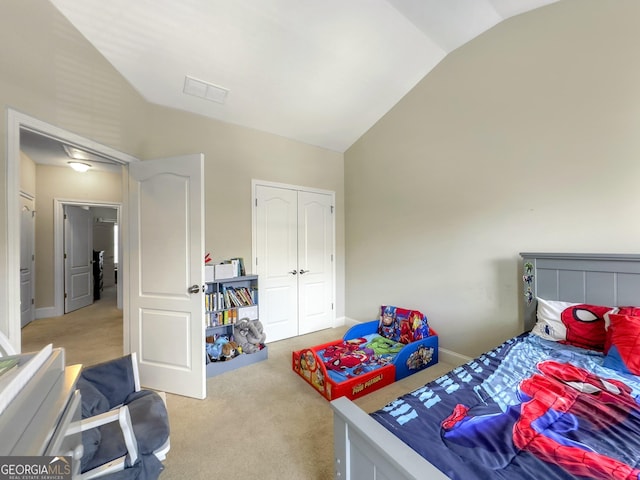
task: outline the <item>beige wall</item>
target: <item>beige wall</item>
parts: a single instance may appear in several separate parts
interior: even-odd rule
[[[344,193],[343,176],[344,166],[342,154],[299,143],[277,136],[177,112],[167,113],[168,108],[154,107],[150,116],[148,142],[142,155],[146,158],[201,152],[205,153],[205,169],[206,251],[211,253],[214,262],[239,256],[244,258],[250,270],[251,246],[251,180],[256,179],[336,191],[337,317],[344,317]]]
[[[451,54],[345,154],[347,316],[356,319],[374,318],[379,304],[394,304],[423,310],[439,333],[441,347],[473,356],[520,331],[521,275],[518,252],[527,251],[639,253],[640,235],[638,183],[640,171],[640,63],[638,56],[640,1],[567,0],[507,21]]]
[[[55,304],[54,293],[55,280],[54,271],[54,199],[78,202],[82,201],[118,204],[122,202],[122,180],[120,174],[100,171],[88,171],[84,173],[75,172],[71,168],[43,165],[38,165],[36,172],[36,186],[37,190],[36,203],[36,241],[35,245],[36,257],[36,308],[51,307]]]
[[[337,318],[344,317],[344,222],[343,155],[271,135],[148,104],[46,0],[6,0],[0,20],[0,104],[142,159],[200,152],[205,153],[206,201],[206,247],[217,260],[233,256],[251,257],[250,183],[253,178],[335,190],[337,203]],[[0,272],[7,276],[6,238],[7,222],[5,196],[0,196]],[[5,152],[7,135],[6,114],[0,117],[0,151]],[[0,184],[5,185],[6,153],[0,161]],[[5,310],[0,317],[0,331],[7,331]],[[6,289],[0,289],[0,306],[6,307]]]
[[[135,152],[141,142],[145,102],[52,6],[49,2],[40,0],[10,0],[3,3],[0,19],[0,104],[5,112],[0,118],[0,185],[6,186],[7,118],[6,109],[10,108],[122,151]],[[0,199],[0,274],[7,279],[7,198],[3,194]],[[9,288],[6,281],[0,289],[0,330],[7,332],[9,315],[7,297]]]
[[[343,180],[342,155],[270,135],[147,104],[47,1],[37,0],[7,0],[0,21],[0,104],[141,158],[203,152],[206,158],[206,247],[217,259],[233,256],[250,257],[250,182],[252,178],[334,190],[337,194],[338,293],[345,287],[344,258],[347,268],[346,300],[338,294],[338,312],[359,320],[371,319],[382,302],[423,309],[439,332],[443,347],[472,356],[519,331],[518,309],[520,290],[518,251],[635,252],[640,232],[634,220],[640,201],[634,196],[640,147],[640,67],[636,51],[640,1],[567,0],[505,22],[450,55],[346,153]],[[6,272],[6,198],[0,195],[0,271]],[[6,115],[0,115],[0,151],[6,152]],[[5,153],[0,167],[0,184],[5,185]],[[0,290],[0,304],[6,305],[5,290]]]
[[[20,152],[20,191],[35,197],[36,193],[36,165],[31,158],[22,152]]]

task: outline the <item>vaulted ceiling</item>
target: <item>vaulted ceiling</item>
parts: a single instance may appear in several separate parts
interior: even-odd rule
[[[345,151],[448,54],[505,19],[557,1],[552,0],[137,0],[50,0],[147,101],[286,137],[340,152]]]

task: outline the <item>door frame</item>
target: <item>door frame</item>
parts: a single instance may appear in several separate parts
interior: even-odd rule
[[[252,273],[257,272],[256,258],[257,252],[257,248],[256,207],[257,203],[256,194],[256,186],[263,186],[315,193],[330,195],[332,200],[334,211],[332,218],[333,222],[332,255],[333,255],[332,270],[332,290],[331,294],[334,307],[332,311],[332,327],[337,327],[336,291],[336,266],[337,262],[336,255],[336,224],[335,199],[336,195],[335,191],[283,183],[256,179],[251,179],[251,212],[252,246],[251,268]]]
[[[4,325],[0,322],[0,330],[4,331],[17,352],[21,352],[20,301],[20,278],[19,274],[20,252],[20,228],[19,207],[20,185],[20,130],[25,129],[55,139],[84,150],[108,158],[122,165],[122,201],[123,205],[120,232],[122,250],[119,254],[122,265],[123,339],[123,353],[129,353],[129,345],[128,289],[123,287],[129,283],[129,237],[127,225],[128,187],[128,164],[140,160],[134,157],[15,110],[8,107],[7,117],[6,203],[6,248],[3,255],[6,260],[6,280],[2,297],[6,299],[4,311],[0,312],[6,320]]]
[[[54,198],[54,214],[53,218],[54,236],[54,303],[53,307],[45,307],[37,310],[42,314],[35,317],[40,318],[54,316],[60,316],[64,314],[64,205],[95,207],[105,207],[117,209],[117,221],[121,223],[122,204],[120,203],[77,200],[58,198]],[[122,282],[117,283],[117,294],[118,308],[122,310],[122,297],[123,295]],[[122,252],[122,248],[119,248],[119,261],[121,260]],[[120,239],[120,247],[122,247],[122,239]]]

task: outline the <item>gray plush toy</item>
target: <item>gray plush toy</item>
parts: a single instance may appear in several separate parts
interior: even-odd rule
[[[251,322],[248,318],[244,318],[236,323],[234,330],[234,338],[236,342],[241,348],[243,353],[248,353],[246,354],[254,353],[260,349],[257,346],[250,342],[248,338],[250,331]]]
[[[266,335],[263,330],[263,326],[261,322],[257,320],[251,320],[249,324],[249,334],[247,335],[247,339],[251,344],[255,345],[259,349],[266,339]]]

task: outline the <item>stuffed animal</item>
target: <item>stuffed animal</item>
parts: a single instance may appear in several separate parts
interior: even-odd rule
[[[238,344],[234,341],[230,341],[223,344],[221,354],[221,360],[229,360],[233,358],[237,355]]]
[[[244,353],[254,353],[263,348],[263,344],[266,339],[266,335],[263,330],[263,326],[259,320],[249,320],[248,318],[244,318],[237,322],[234,329],[235,340]]]
[[[219,336],[213,343],[206,343],[206,349],[207,353],[211,361],[219,361],[222,354],[222,349],[225,344],[229,342],[229,339],[223,336]]]
[[[257,319],[255,320],[251,320],[249,324],[249,332],[247,336],[247,340],[252,344],[259,348],[258,350],[262,348],[264,343],[266,339],[266,335],[264,332],[262,323]]]
[[[234,329],[234,336],[235,340],[244,353],[254,353],[258,350],[255,345],[248,341],[248,337],[250,330],[250,326],[251,322],[248,318],[244,318],[237,322]]]

